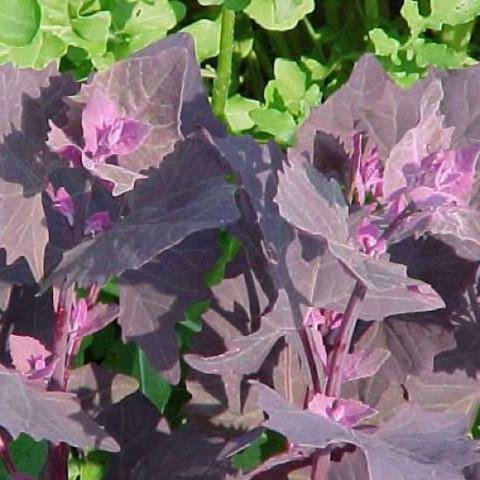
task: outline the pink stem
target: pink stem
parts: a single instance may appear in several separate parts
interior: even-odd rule
[[[349,352],[351,343],[361,308],[366,292],[366,287],[357,280],[346,308],[338,336],[332,352],[332,357],[330,363],[330,372],[327,383],[326,390],[326,396],[339,397],[341,392],[341,388],[346,359]],[[330,461],[330,454],[315,453],[313,463],[311,480],[328,480],[328,473]]]

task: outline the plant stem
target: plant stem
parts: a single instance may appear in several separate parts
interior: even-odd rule
[[[5,469],[8,474],[12,474],[16,473],[16,468],[12,459],[10,455],[9,448],[12,438],[10,434],[3,428],[0,428],[0,458],[2,459]]]
[[[270,56],[264,46],[263,39],[260,35],[255,35],[254,45],[253,49],[258,59],[260,66],[264,72],[267,78],[273,78],[274,75],[272,66],[270,62]]]
[[[67,480],[68,474],[68,459],[69,447],[65,443],[61,443],[57,445],[49,444],[49,450],[47,463],[46,468],[46,473],[44,477],[47,480]]]
[[[225,107],[228,96],[231,76],[234,41],[235,15],[235,11],[222,7],[220,50],[217,69],[217,76],[214,83],[212,95],[212,107],[214,112],[218,117],[223,118],[224,116]]]
[[[377,25],[380,15],[379,5],[378,0],[365,0],[365,12],[367,29],[369,30]]]
[[[361,282],[357,281],[355,285],[346,308],[339,334],[332,353],[332,358],[330,362],[330,372],[326,389],[326,395],[338,397],[340,393],[345,363],[350,348],[351,342],[361,308],[366,292],[366,288]]]
[[[357,280],[346,308],[340,330],[332,352],[332,356],[328,366],[330,371],[327,383],[325,395],[333,397],[339,397],[341,392],[342,379],[347,356],[349,352],[353,336],[362,305],[366,292],[366,287]],[[314,456],[312,471],[312,480],[327,480],[330,461],[330,457],[328,453],[322,455],[318,453]]]
[[[252,50],[249,55],[247,59],[248,71],[248,77],[250,80],[251,91],[256,99],[263,98],[264,86],[262,74],[257,56],[254,50]]]

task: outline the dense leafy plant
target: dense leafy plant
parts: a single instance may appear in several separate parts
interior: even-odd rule
[[[405,86],[424,76],[426,66],[456,67],[473,64],[474,19],[480,10],[474,3],[406,0],[396,18],[394,3],[324,1],[310,24],[313,0],[201,0],[197,6],[162,0],[6,1],[0,20],[0,59],[16,64],[0,66],[2,110],[0,160],[0,310],[0,391],[3,399],[0,420],[0,478],[66,480],[181,478],[216,479],[477,479],[479,446],[470,436],[480,396],[477,374],[480,219],[478,211],[479,127],[475,103],[478,66],[456,71],[434,70],[408,90],[398,87],[383,69]],[[369,54],[361,57],[347,81],[351,65],[369,45],[384,63]],[[211,106],[202,78],[211,78]],[[182,31],[155,43],[171,29]]]

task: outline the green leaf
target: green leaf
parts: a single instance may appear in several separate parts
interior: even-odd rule
[[[458,68],[464,65],[466,59],[466,55],[458,52],[450,48],[444,44],[439,44],[431,42],[426,42],[416,48],[416,58],[417,64],[421,67],[428,67],[430,64],[440,68]]]
[[[48,453],[48,445],[46,441],[36,441],[26,434],[22,433],[10,446],[10,453],[13,461],[18,471],[36,478],[40,475]]]
[[[227,99],[225,111],[225,116],[230,128],[234,132],[241,132],[252,128],[255,124],[248,114],[253,110],[260,108],[260,103],[259,101],[244,97],[238,94],[237,94]]]
[[[389,36],[385,31],[380,28],[376,28],[369,31],[369,36],[375,48],[375,52],[377,55],[390,57],[392,61],[396,64],[400,64],[400,60],[398,54],[400,46],[400,42],[396,39]]]
[[[206,19],[202,19],[185,27],[182,31],[190,33],[194,39],[196,56],[199,63],[200,63],[209,58],[218,56],[220,49],[220,34],[221,28],[219,19],[214,21]]]
[[[429,27],[433,29],[440,29],[443,24],[454,25],[460,25],[470,21],[480,14],[480,0],[430,0],[431,14],[429,18]]]
[[[27,45],[32,41],[38,30],[40,25],[41,11],[37,0],[2,0],[0,7],[0,41],[5,44],[12,46],[23,46]]]
[[[408,24],[411,32],[412,37],[416,37],[425,30],[428,20],[420,14],[418,3],[414,0],[405,0],[401,9],[401,14]]]
[[[134,343],[124,344],[120,341],[108,345],[108,356],[102,364],[103,366],[117,372],[133,376],[139,383],[139,389],[162,413],[169,398],[171,391],[171,387],[150,365],[143,351]]]
[[[276,109],[260,109],[252,110],[249,115],[255,123],[259,131],[267,133],[273,136],[278,141],[287,145],[293,145],[295,137],[296,124],[291,114],[287,112],[281,112]]]
[[[265,29],[283,31],[293,29],[301,19],[314,10],[315,6],[314,0],[251,0],[250,4],[243,11]]]
[[[321,81],[327,76],[328,72],[328,68],[317,60],[313,58],[306,57],[302,57],[301,62],[302,60],[302,65],[306,68],[312,81]]]
[[[274,64],[275,86],[282,98],[287,109],[294,115],[298,115],[300,112],[300,104],[306,93],[306,74],[304,73],[296,62],[280,58],[277,58]]]
[[[107,474],[110,467],[111,459],[111,454],[106,452],[98,451],[93,451],[88,453],[88,454],[82,463],[80,468],[81,470],[81,480],[101,480],[105,478]]]

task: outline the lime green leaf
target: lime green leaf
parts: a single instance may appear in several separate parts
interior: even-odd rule
[[[190,33],[194,39],[196,56],[199,63],[207,59],[218,55],[220,50],[220,24],[219,20],[214,21],[206,19],[202,19],[185,27],[182,31]]]
[[[321,81],[325,78],[328,73],[328,68],[317,60],[313,58],[306,57],[302,57],[301,62],[302,60],[302,65],[306,68],[312,81]]]
[[[275,60],[274,67],[274,73],[276,80],[275,85],[284,102],[285,106],[292,114],[297,115],[300,113],[300,103],[306,92],[306,75],[301,69],[296,62],[280,58]]]
[[[411,32],[412,37],[416,37],[425,30],[428,20],[420,14],[418,3],[414,0],[405,0],[401,9],[401,14],[408,24]]]
[[[255,123],[259,131],[267,133],[275,137],[276,140],[287,145],[291,145],[294,143],[296,126],[295,122],[291,114],[287,112],[283,112],[273,109],[256,109],[251,111],[249,115]]]
[[[0,7],[0,41],[5,44],[15,46],[24,46],[29,44],[36,34],[39,28],[41,15],[40,7],[37,0],[2,0]]]
[[[243,97],[237,94],[227,100],[225,111],[226,119],[230,127],[233,132],[239,132],[250,129],[255,125],[249,114],[251,111],[260,107],[260,102],[252,99]]]
[[[416,49],[416,58],[417,64],[421,67],[425,67],[432,65],[442,68],[458,68],[462,66],[466,58],[466,55],[458,52],[450,48],[444,44],[439,44],[431,42],[426,42]]]
[[[430,0],[431,14],[429,18],[429,27],[435,29],[440,29],[443,24],[454,25],[458,25],[466,23],[474,19],[476,16],[480,14],[480,0]]]
[[[264,28],[271,30],[277,30],[281,31],[293,29],[301,19],[314,10],[315,6],[314,0],[251,0],[250,4],[243,11]]]
[[[111,459],[111,455],[106,452],[97,451],[93,451],[88,453],[88,454],[81,465],[81,480],[101,480],[105,478],[108,472],[110,465]]]
[[[389,36],[385,31],[380,28],[375,28],[369,32],[369,36],[375,48],[375,52],[377,55],[390,57],[392,61],[396,64],[400,64],[400,60],[398,56],[398,52],[400,47],[400,42],[396,39]]]

